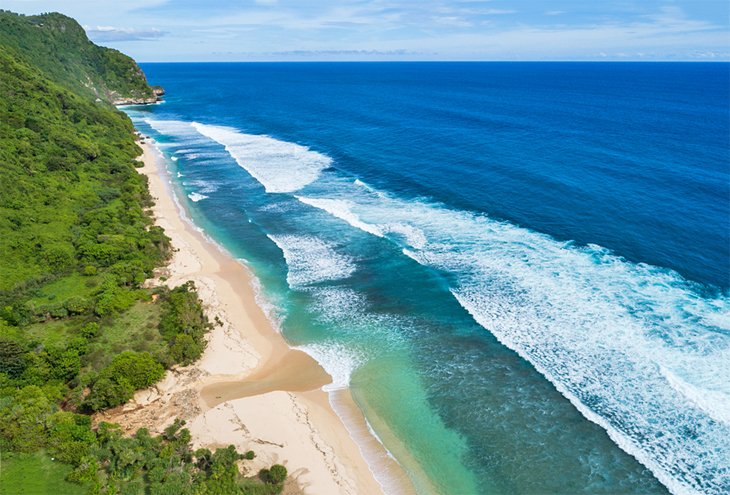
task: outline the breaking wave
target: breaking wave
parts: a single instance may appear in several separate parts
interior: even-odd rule
[[[277,140],[268,136],[247,134],[238,131],[232,128],[195,123],[191,126],[201,134],[223,145],[236,162],[264,186],[267,192],[277,193],[292,192],[298,190],[317,179],[321,171],[331,165],[331,158],[311,150],[307,147],[293,143]]]
[[[730,325],[730,298],[688,281],[671,270],[627,261],[596,245],[579,246],[484,216],[422,201],[407,201],[341,182],[324,197],[296,197],[303,203],[318,209],[362,231],[392,241],[415,261],[448,275],[453,296],[478,323],[527,360],[557,387],[587,418],[602,426],[619,446],[642,462],[674,493],[730,493],[730,441]]]

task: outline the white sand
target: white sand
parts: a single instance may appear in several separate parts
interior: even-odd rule
[[[205,304],[211,322],[217,317],[222,323],[210,331],[208,346],[200,361],[191,366],[171,370],[158,386],[137,393],[134,400],[121,408],[99,415],[97,419],[118,422],[129,432],[143,426],[157,433],[178,417],[187,420],[195,446],[215,447],[233,444],[242,452],[253,450],[257,458],[242,464],[252,474],[276,462],[285,465],[303,494],[380,494],[382,490],[341,420],[334,412],[322,387],[332,380],[318,363],[305,353],[290,348],[256,303],[251,275],[243,265],[232,258],[193,227],[175,201],[167,173],[158,150],[149,144],[142,144],[144,167],[139,170],[149,178],[150,191],[155,200],[154,215],[157,222],[171,239],[175,252],[170,264],[158,275],[167,277],[166,283],[172,287],[193,279]],[[383,454],[385,450],[374,441],[385,461],[387,471],[400,479],[398,493],[409,493],[414,490],[397,463]],[[348,421],[354,421],[361,430],[365,429],[362,415],[349,398]],[[159,278],[149,283],[161,283]]]

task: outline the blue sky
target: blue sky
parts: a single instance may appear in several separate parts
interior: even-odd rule
[[[119,49],[141,61],[349,60],[730,60],[730,3],[726,0],[552,0],[339,0],[2,0],[1,8],[29,14],[56,10],[74,17],[85,27],[93,41]]]

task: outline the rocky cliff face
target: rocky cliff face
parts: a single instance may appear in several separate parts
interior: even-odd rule
[[[153,96],[149,97],[126,97],[117,95],[113,95],[110,99],[114,105],[138,105],[153,104],[163,100],[163,97],[166,91],[160,86],[151,86]]]

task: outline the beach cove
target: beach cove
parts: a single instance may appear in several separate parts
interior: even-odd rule
[[[144,166],[138,170],[148,177],[150,193],[155,198],[154,217],[172,241],[174,255],[168,266],[160,270],[153,284],[164,283],[175,286],[192,279],[215,327],[208,336],[208,345],[202,358],[192,366],[170,370],[163,381],[150,389],[139,391],[131,402],[118,409],[99,414],[97,419],[120,423],[127,432],[146,426],[153,432],[160,432],[176,418],[186,419],[194,446],[220,447],[232,444],[240,451],[254,450],[257,459],[246,465],[251,476],[262,468],[276,462],[286,465],[297,488],[289,486],[290,493],[383,493],[361,452],[362,447],[353,442],[348,427],[367,431],[363,417],[345,391],[338,391],[338,404],[347,411],[347,427],[331,407],[327,393],[321,389],[332,379],[315,360],[303,351],[290,348],[257,303],[251,274],[244,265],[230,256],[192,224],[176,200],[162,156],[152,143],[144,142],[142,159]],[[365,447],[391,474],[401,469],[374,438]],[[405,474],[401,472],[398,493],[409,493],[411,489]]]
[[[724,495],[730,493],[730,181],[730,75],[722,8],[649,5],[620,14],[621,6],[597,6],[589,29],[587,13],[508,11],[451,5],[465,22],[428,24],[428,9],[406,3],[341,10],[325,4],[281,5],[208,5],[193,1],[143,6],[68,5],[69,12],[34,13],[38,2],[12,2],[0,14],[0,368],[0,492],[77,495],[92,493],[471,495],[640,493],[646,495]],[[371,50],[407,40],[412,49],[433,45],[439,51]],[[564,42],[588,32],[582,56]],[[530,52],[537,31],[545,51],[534,60]],[[320,51],[305,51],[322,32]],[[413,27],[425,37],[403,35]]]

